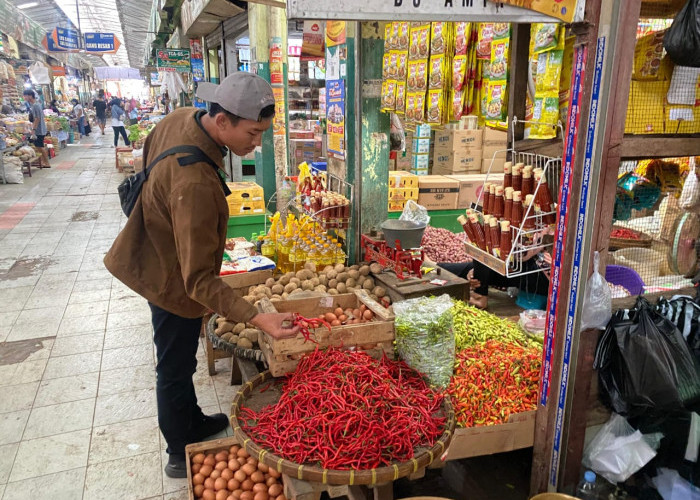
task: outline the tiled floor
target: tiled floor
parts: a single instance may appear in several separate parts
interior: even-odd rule
[[[125,221],[115,189],[124,177],[114,169],[114,150],[110,147],[111,135],[83,140],[83,144],[62,150],[52,162],[53,169],[36,170],[22,185],[0,185],[0,500],[45,498],[60,499],[187,499],[186,480],[172,480],[163,475],[165,443],[158,429],[155,396],[154,352],[148,304],[107,273],[101,260]],[[218,375],[209,377],[203,347],[195,380],[199,402],[206,413],[228,412],[236,388],[229,385],[229,361],[217,361]]]

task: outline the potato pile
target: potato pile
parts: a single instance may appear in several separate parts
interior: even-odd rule
[[[217,327],[214,332],[218,337],[227,342],[239,346],[237,347],[252,349],[254,345],[259,344],[259,335],[261,332],[251,324],[230,322],[226,318],[220,317],[216,319]]]
[[[223,450],[216,453],[197,453],[191,457],[191,465],[193,490],[196,498],[206,500],[286,500],[283,491],[281,476],[277,470],[262,463],[251,457],[246,450],[238,445],[232,445],[229,450]]]
[[[281,301],[304,291],[313,291],[334,295],[351,293],[355,290],[365,289],[374,300],[387,307],[392,303],[384,288],[376,285],[375,280],[369,275],[371,270],[376,273],[381,271],[381,267],[376,264],[368,265],[354,265],[348,268],[341,264],[326,267],[318,273],[314,263],[306,263],[303,269],[295,273],[291,272],[282,275],[277,278],[269,278],[264,285],[250,286],[247,296],[242,297],[248,302],[256,305],[262,298],[267,297],[273,302]]]

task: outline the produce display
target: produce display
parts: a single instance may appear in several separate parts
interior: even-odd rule
[[[366,290],[372,299],[386,306],[391,305],[391,299],[387,296],[385,288],[375,285],[375,279],[369,276],[371,267],[365,264],[347,267],[342,264],[337,264],[333,266],[326,266],[318,273],[314,263],[307,262],[301,270],[294,272],[288,272],[275,278],[269,278],[264,285],[251,286],[243,298],[251,304],[257,305],[262,298],[267,297],[273,302],[281,301],[305,291],[310,292],[314,291],[331,295],[350,293],[356,290]]]
[[[253,349],[259,342],[258,337],[261,332],[252,325],[244,323],[236,323],[229,321],[226,318],[220,317],[216,319],[217,327],[214,332],[220,339],[224,341],[242,348]]]
[[[453,317],[451,311],[453,303],[451,298],[447,294],[437,297],[419,297],[394,304],[396,340],[396,345],[399,356],[410,366],[424,374],[431,385],[445,387],[452,376],[455,352],[455,336],[453,328]]]
[[[527,347],[505,341],[490,340],[474,344],[458,353],[455,365],[455,373],[447,389],[453,405],[458,427],[470,427],[506,423],[512,414],[536,409],[541,361],[541,348]]]
[[[417,447],[432,447],[445,430],[446,418],[437,415],[443,404],[443,395],[429,388],[419,374],[400,361],[386,359],[376,360],[364,353],[330,349],[323,351],[318,349],[302,359],[295,372],[285,380],[280,401],[264,408],[259,413],[243,406],[241,413],[243,430],[260,446],[284,458],[299,464],[311,464],[334,470],[351,469],[370,469],[411,460]]]
[[[524,347],[532,347],[541,346],[542,340],[528,335],[522,330],[518,324],[507,319],[502,319],[488,312],[469,305],[456,299],[451,310],[453,318],[456,346],[457,352],[480,343],[492,340],[502,341],[520,345]]]
[[[613,228],[611,234],[611,238],[616,238],[634,240],[639,240],[641,239],[638,232],[636,231],[624,228]]]
[[[471,259],[465,251],[464,245],[465,241],[463,235],[456,234],[446,229],[427,226],[423,235],[422,244],[423,250],[427,258],[434,262],[458,263],[471,261]]]
[[[155,124],[150,123],[143,121],[136,124],[131,125],[127,127],[129,140],[131,142],[136,142],[140,140],[144,140],[155,126]]]
[[[223,450],[216,453],[196,453],[191,458],[192,484],[195,498],[206,500],[286,500],[283,490],[281,475],[273,468],[266,465],[251,457],[246,450],[237,445],[233,445],[227,450]]]

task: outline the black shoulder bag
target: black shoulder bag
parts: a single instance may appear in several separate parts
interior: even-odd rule
[[[231,193],[224,181],[218,174],[219,166],[203,151],[198,147],[190,145],[181,145],[168,149],[159,155],[142,171],[125,179],[118,187],[118,192],[122,209],[126,216],[129,217],[135,206],[143,186],[147,179],[150,172],[155,165],[163,159],[174,154],[185,153],[189,154],[178,159],[179,166],[185,166],[204,161],[214,167],[221,182],[226,197]]]

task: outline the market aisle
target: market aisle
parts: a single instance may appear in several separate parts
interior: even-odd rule
[[[5,500],[48,497],[59,499],[187,499],[186,480],[172,480],[163,476],[163,467],[167,460],[156,418],[154,356],[149,310],[145,301],[111,277],[102,264],[102,258],[125,221],[115,189],[124,176],[115,170],[111,133],[66,148],[50,162],[54,168],[36,171],[21,185],[0,185],[0,404],[0,499]],[[227,362],[218,361],[219,374],[209,377],[203,348],[199,350],[200,361],[195,381],[200,404],[206,413],[228,411],[235,389],[228,385]]]

